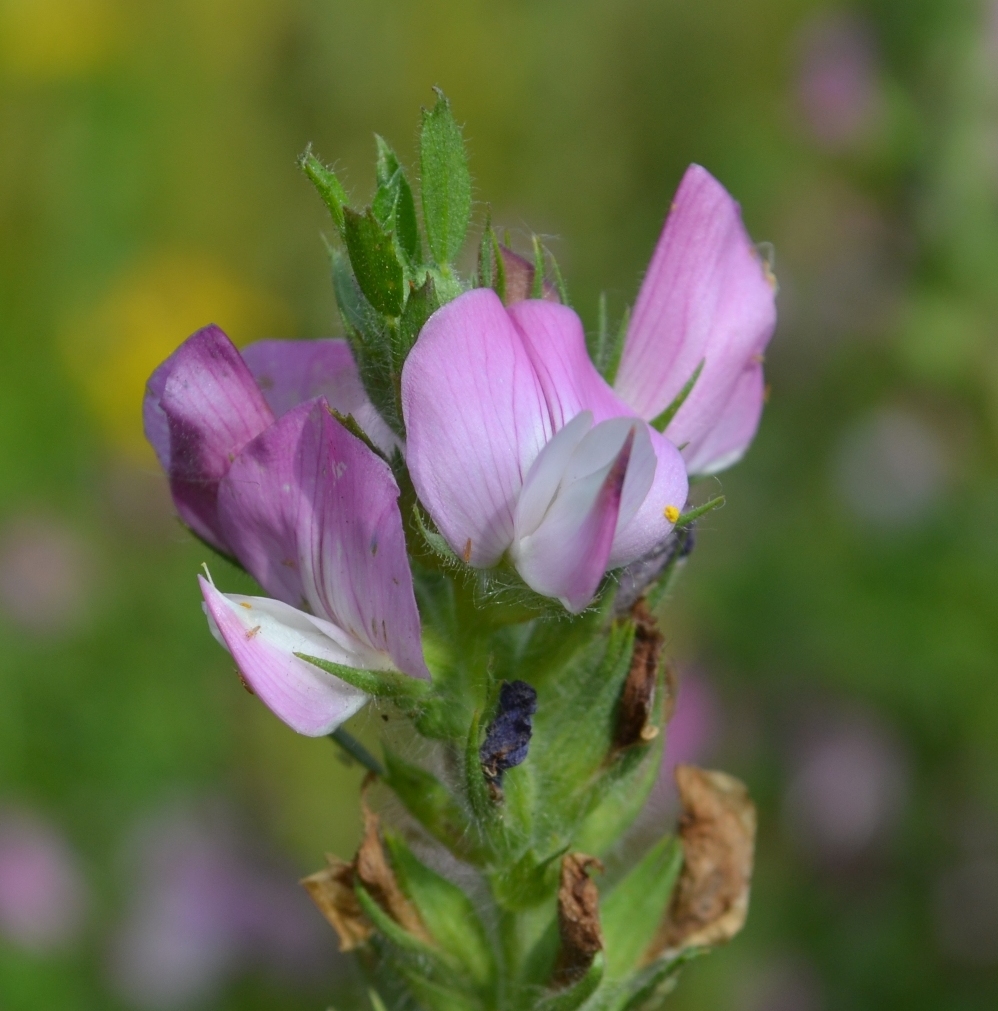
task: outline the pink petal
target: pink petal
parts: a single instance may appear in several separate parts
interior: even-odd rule
[[[237,557],[269,593],[291,605],[308,609],[319,618],[324,618],[367,647],[389,658],[401,670],[416,677],[429,677],[422,655],[420,626],[397,501],[399,491],[388,465],[333,419],[323,398],[295,407],[245,448],[234,462],[219,491],[219,514],[223,530]]]
[[[354,655],[319,632],[306,614],[278,601],[261,598],[221,594],[206,578],[198,576],[213,634],[220,638],[233,657],[246,684],[273,713],[299,733],[310,736],[321,736],[329,733],[360,709],[368,699],[362,692],[293,655],[299,652],[349,666],[366,666],[367,657]]]
[[[528,300],[511,305],[508,312],[516,327],[539,379],[555,430],[561,427],[583,410],[591,411],[597,423],[611,417],[634,416],[635,412],[616,395],[596,369],[588,355],[582,323],[576,313],[568,307],[539,300]]]
[[[352,415],[362,429],[379,448],[390,454],[399,442],[369,400],[363,386],[348,343],[343,339],[281,340],[260,340],[242,349],[242,355],[275,416],[279,417],[299,404],[323,395],[331,407],[343,415]]]
[[[701,167],[692,165],[684,177],[638,296],[615,384],[616,392],[640,415],[650,421],[667,408],[703,361],[705,366],[691,392],[666,431],[675,445],[687,445],[686,456],[715,471],[718,463],[699,452],[722,415],[746,366],[761,355],[775,328],[775,289],[741,221],[739,208],[721,185]]]
[[[688,480],[686,464],[678,451],[666,437],[648,427],[651,446],[658,460],[651,486],[637,510],[629,522],[617,530],[607,568],[616,568],[627,564],[643,556],[662,543],[674,526],[666,517],[666,508],[671,506],[682,512],[688,496]]]
[[[562,482],[540,525],[530,533],[523,532],[513,544],[511,556],[523,580],[538,593],[558,598],[571,613],[578,613],[590,603],[606,570],[619,517],[624,487],[637,437],[647,440],[646,427],[637,418],[629,425],[621,419],[604,423],[591,431],[577,444],[565,470]],[[650,482],[649,466],[654,469],[654,457],[649,451],[636,460],[637,484]],[[543,452],[531,472],[532,479],[542,478],[547,464]],[[611,460],[605,461],[608,434],[617,445]],[[551,440],[552,456],[562,456],[556,440]]]
[[[148,382],[143,410],[146,433],[169,477],[174,502],[182,519],[194,532],[221,550],[229,549],[219,529],[216,502],[219,482],[242,447],[273,422],[273,416],[237,349],[217,326],[208,326],[194,334],[158,368]]]
[[[553,424],[557,429],[583,410],[591,411],[597,423],[616,417],[634,417],[634,411],[618,397],[596,370],[588,355],[581,321],[573,311],[563,306],[533,300],[515,304],[509,310],[530,356],[550,408]],[[688,494],[687,466],[672,442],[649,428],[652,447],[658,460],[652,485],[637,511],[618,527],[609,561],[610,568],[627,564],[651,550],[664,539],[672,528],[664,513],[666,505],[682,509]]]
[[[717,421],[701,441],[684,449],[683,454],[690,472],[700,474],[716,473],[734,464],[742,457],[757,432],[764,402],[765,384],[761,364],[752,364],[743,371]]]
[[[543,395],[519,335],[497,295],[490,289],[477,289],[463,294],[437,311],[425,325],[402,370],[402,404],[407,436],[407,463],[418,496],[455,552],[476,567],[495,565],[513,539],[513,512],[525,474],[552,432]]]

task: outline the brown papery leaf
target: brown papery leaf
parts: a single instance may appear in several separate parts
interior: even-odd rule
[[[427,943],[433,943],[417,910],[401,889],[382,845],[378,817],[363,803],[365,834],[353,862],[349,864],[327,853],[327,868],[303,879],[302,883],[317,906],[339,935],[341,951],[349,951],[366,942],[374,932],[374,928],[364,913],[355,893],[355,883],[360,882],[379,906],[402,928]]]
[[[432,939],[426,929],[416,908],[401,890],[381,842],[378,816],[364,804],[363,810],[365,833],[353,865],[356,876],[378,904],[392,919],[408,932],[428,943],[432,943]]]
[[[354,873],[353,866],[332,855],[326,854],[327,867],[301,880],[302,884],[322,914],[336,931],[339,937],[341,951],[351,951],[366,942],[373,932],[373,927],[365,916],[354,891]]]
[[[645,956],[645,962],[692,947],[715,945],[729,940],[741,930],[747,917],[754,852],[756,813],[745,786],[738,780],[722,772],[703,770],[686,764],[676,767],[675,775],[683,810],[678,825],[684,851],[684,866],[665,920]]]
[[[589,969],[597,953],[603,949],[603,939],[599,916],[599,895],[597,887],[587,871],[591,868],[602,872],[603,866],[598,859],[579,853],[565,855],[562,861],[560,883],[558,894],[558,922],[561,945],[552,980],[556,986],[564,987],[580,979]]]
[[[630,669],[621,696],[614,742],[614,747],[620,750],[651,741],[658,735],[658,728],[653,720],[654,698],[664,643],[663,637],[658,630],[656,621],[645,605],[643,600],[639,600],[631,610],[631,616],[635,624],[635,636]]]

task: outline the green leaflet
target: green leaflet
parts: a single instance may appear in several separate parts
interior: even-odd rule
[[[434,837],[460,858],[479,865],[485,862],[488,856],[476,827],[460,803],[434,775],[401,759],[384,747],[386,781],[412,816]]]
[[[404,709],[419,708],[431,692],[428,682],[393,671],[373,671],[354,668],[301,653],[294,653],[297,657],[327,672],[366,693],[375,697],[390,699]]]
[[[470,220],[472,203],[471,179],[461,130],[454,119],[448,99],[438,90],[437,101],[432,110],[423,110],[420,139],[421,191],[424,224],[431,253],[435,263],[441,267],[453,261],[462,246]]]
[[[677,838],[669,836],[657,842],[600,903],[600,919],[604,935],[608,979],[619,979],[632,970],[650,944],[662,920],[683,862],[683,850]]]
[[[536,1011],[574,1011],[587,1001],[596,991],[603,979],[605,962],[603,952],[598,952],[595,957],[592,964],[584,976],[570,987],[544,998],[535,1005]]]
[[[659,432],[663,432],[685,402],[696,383],[705,365],[705,359],[701,359],[690,378],[667,408],[649,423]]]
[[[461,889],[420,862],[400,837],[386,831],[384,836],[400,886],[417,908],[428,931],[443,950],[453,957],[478,987],[487,988],[494,984],[496,968],[491,945],[471,901]]]
[[[344,227],[344,209],[348,204],[348,197],[342,185],[333,171],[316,158],[309,145],[299,159],[299,165],[310,180],[329,210],[338,231],[342,234]]]
[[[344,207],[344,237],[351,264],[360,289],[373,307],[384,316],[395,318],[401,314],[404,303],[404,271],[396,253],[391,233],[387,232],[370,207],[363,215]]]

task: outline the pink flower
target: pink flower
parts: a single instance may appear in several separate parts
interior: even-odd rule
[[[665,539],[685,502],[688,488],[683,462],[673,445],[643,422],[608,386],[588,358],[581,321],[568,307],[541,300],[520,301],[506,308],[491,289],[478,289],[462,295],[436,312],[425,325],[405,364],[402,376],[402,404],[407,436],[407,463],[418,496],[455,552],[474,567],[492,567],[507,555],[527,584],[541,594],[556,597],[572,612],[581,611],[591,600],[606,569],[634,560]]]
[[[692,164],[683,178],[636,300],[613,390],[639,416],[652,423],[671,408],[691,379],[694,384],[663,430],[673,444],[680,448],[690,474],[713,474],[731,465],[744,454],[758,427],[764,396],[762,356],[775,327],[775,283],[743,227],[738,204],[705,169]]]
[[[29,950],[41,953],[61,948],[77,937],[83,925],[87,902],[87,890],[75,854],[60,834],[33,814],[5,808],[0,811],[0,936]]]
[[[146,431],[168,473],[175,502],[184,520],[206,541],[235,556],[271,597],[219,593],[210,579],[199,579],[212,632],[233,656],[245,682],[274,713],[300,733],[317,736],[328,733],[363,706],[366,696],[345,682],[296,657],[299,652],[353,668],[399,670],[416,677],[429,677],[422,655],[419,620],[397,502],[399,491],[388,465],[332,417],[325,392],[340,409],[359,413],[376,437],[392,441],[363,395],[349,352],[340,341],[264,343],[248,347],[245,361],[221,330],[213,326],[197,332],[155,372],[148,386],[145,408]],[[271,406],[287,412],[276,420]]]

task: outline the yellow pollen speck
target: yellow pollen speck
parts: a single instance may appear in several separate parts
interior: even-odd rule
[[[252,609],[252,605],[248,602],[242,601],[238,603],[242,607],[249,610]]]
[[[465,563],[470,563],[470,561],[472,550],[472,542],[470,538],[469,538],[466,543],[462,556]]]
[[[677,507],[670,505],[665,507],[664,511],[664,515],[668,522],[674,525],[680,516],[680,511]]]

